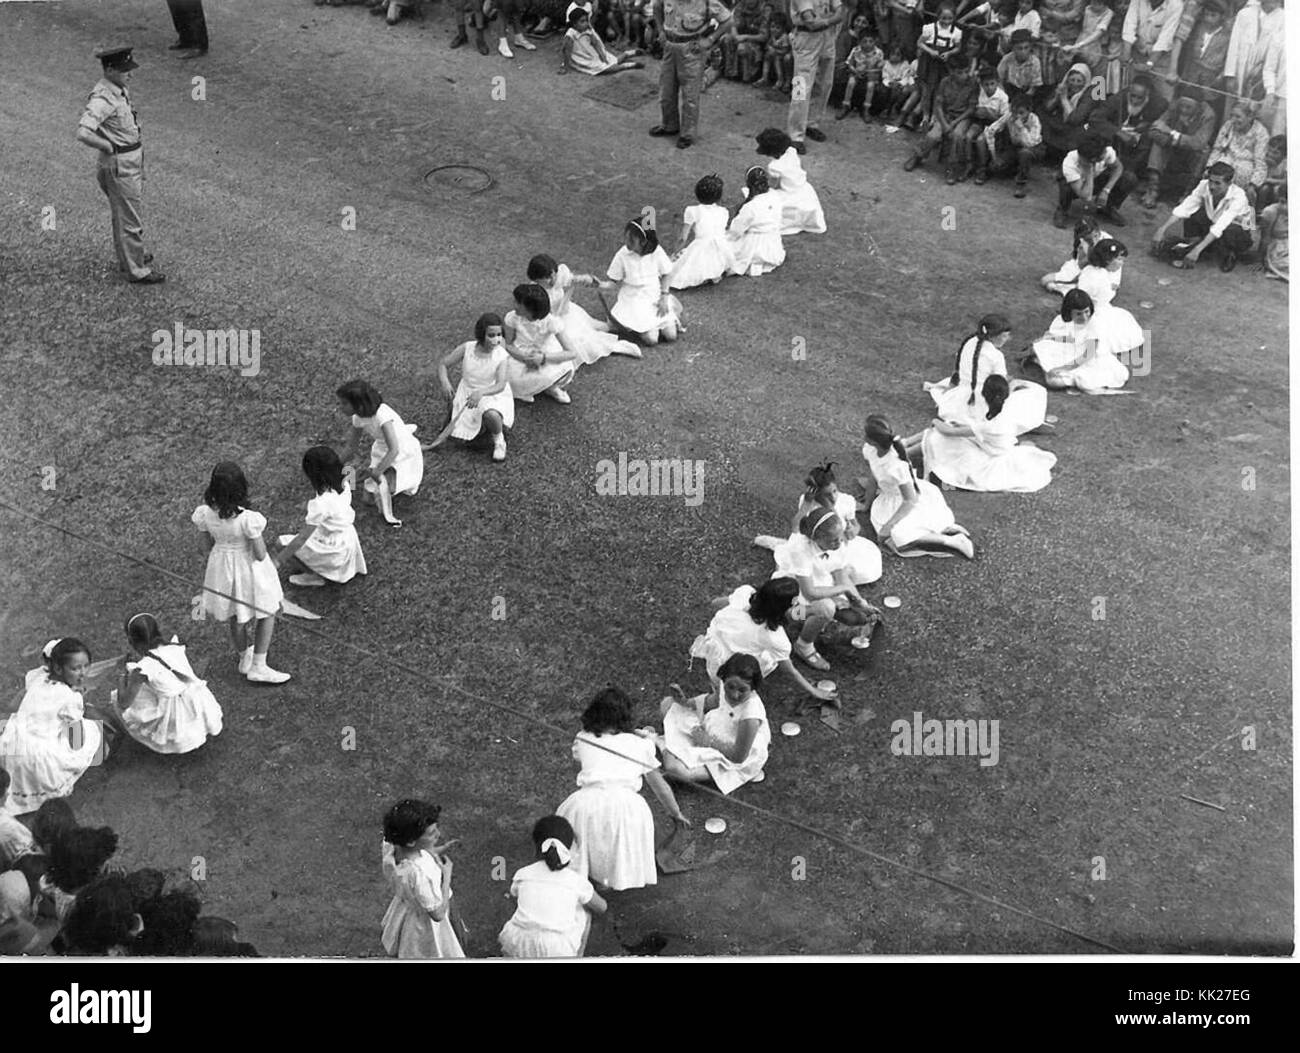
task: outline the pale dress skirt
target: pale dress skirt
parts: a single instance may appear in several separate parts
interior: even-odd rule
[[[240,624],[274,615],[279,611],[284,595],[277,568],[270,558],[254,560],[249,550],[248,538],[238,543],[217,543],[210,552],[204,578],[203,608],[207,615],[218,621],[225,621],[233,617]]]
[[[1051,470],[1057,459],[1054,454],[1033,446],[1017,445],[998,453],[990,452],[969,437],[944,435],[931,427],[924,432],[923,446],[925,469],[956,488],[984,492],[1035,492],[1046,487],[1051,482]]]
[[[1083,387],[1116,389],[1124,387],[1129,377],[1129,371],[1113,354],[1103,350],[1099,340],[1092,354],[1087,354],[1089,341],[1095,339],[1091,321],[1083,337],[1076,338],[1070,323],[1054,323],[1048,334],[1033,343],[1033,352],[1041,367],[1055,379],[1064,383]]]
[[[688,288],[717,282],[734,270],[736,260],[725,233],[705,238],[695,238],[675,256],[669,284],[674,289]]]
[[[208,738],[218,735],[223,730],[223,712],[205,681],[194,681],[186,686],[178,695],[162,695],[149,683],[142,684],[131,706],[121,713],[124,726],[133,739],[157,753],[178,754],[190,752],[204,745]]]
[[[591,927],[591,914],[583,909],[584,921],[579,934],[519,924],[513,916],[501,930],[498,938],[504,956],[517,959],[570,958],[580,957],[584,954]]]
[[[328,580],[338,583],[345,583],[359,574],[364,575],[368,570],[355,525],[349,525],[335,530],[326,530],[318,527],[307,541],[298,549],[296,556],[309,570]]]
[[[713,747],[698,747],[690,739],[691,731],[700,724],[694,708],[681,705],[672,705],[664,718],[664,736],[665,748],[689,768],[705,768],[720,793],[729,794],[748,782],[762,781],[770,747],[770,729],[765,721],[756,736],[748,756],[740,763],[733,762]],[[725,739],[731,736],[732,730],[720,708],[715,708],[704,715],[704,727],[712,736]]]
[[[823,210],[815,188],[811,184],[806,183],[802,185],[788,188],[784,185],[771,192],[777,194],[782,206],[781,233],[786,236],[802,233],[824,233],[827,229]]]
[[[534,370],[511,356],[506,368],[506,375],[511,396],[516,399],[531,400],[538,394],[557,385],[563,387],[573,380],[577,366],[575,361],[551,362]]]
[[[467,403],[473,389],[462,379],[459,383],[453,399],[451,410],[452,418],[456,421],[450,437],[463,440],[473,440],[483,428],[483,414],[489,410],[494,410],[501,416],[504,429],[514,425],[515,413],[513,389],[508,385],[504,391],[481,398],[477,407],[466,409]]]
[[[616,783],[600,783],[580,787],[557,808],[556,813],[571,823],[575,833],[575,869],[593,881],[615,890],[637,888],[657,884],[653,816],[645,799],[628,785]]]
[[[435,922],[423,911],[399,894],[393,898],[384,916],[382,926],[382,943],[389,956],[404,959],[462,958],[465,954],[454,931],[449,910],[440,922]]]
[[[635,352],[635,345],[621,339],[614,333],[596,329],[591,315],[581,306],[569,300],[561,316],[565,326],[565,336],[578,356],[577,361],[582,365],[590,365],[616,352],[627,354]]]
[[[955,525],[955,518],[938,487],[926,480],[917,478],[919,491],[916,505],[892,527],[891,536],[896,547],[904,547],[914,543],[927,534],[940,534]],[[870,518],[873,528],[878,532],[903,504],[901,493],[898,487],[881,487],[870,508]]]
[[[413,495],[418,493],[424,471],[423,453],[415,436],[418,425],[397,422],[399,436],[399,451],[390,468],[395,475],[394,495]],[[388,446],[382,435],[372,443],[370,458],[370,468],[375,469],[388,454]],[[378,485],[374,479],[367,479],[364,486],[368,493],[377,493]]]
[[[27,673],[27,693],[17,712],[10,716],[0,732],[0,763],[12,778],[3,805],[4,811],[17,815],[35,811],[48,800],[70,796],[78,779],[100,758],[102,731],[97,722],[81,718],[79,733],[71,733],[71,709],[66,719],[60,715],[66,705],[76,709],[76,700],[67,697],[73,692],[48,683],[43,668]]]

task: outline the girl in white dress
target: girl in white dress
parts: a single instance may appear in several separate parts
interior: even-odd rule
[[[115,702],[121,723],[131,737],[155,752],[167,754],[187,753],[204,745],[208,738],[218,735],[223,727],[222,710],[207,685],[193,670],[183,645],[175,636],[167,643],[155,618],[147,613],[138,613],[125,623],[125,632],[136,661],[124,661]]]
[[[966,529],[958,525],[939,488],[915,476],[905,445],[882,416],[872,415],[867,418],[862,453],[877,484],[877,491],[870,510],[870,517],[880,545],[897,555],[905,557],[926,556],[948,557],[959,555],[974,559],[974,547]]]
[[[3,804],[5,811],[17,815],[34,811],[48,800],[69,796],[75,784],[91,765],[102,762],[108,751],[99,722],[85,719],[85,707],[81,693],[91,658],[88,648],[74,637],[50,641],[43,650],[44,667],[27,672],[23,699],[0,733],[0,765],[10,774],[10,783]]]
[[[538,860],[513,873],[509,894],[518,904],[514,914],[500,931],[499,940],[504,956],[511,958],[580,958],[585,951],[593,914],[604,914],[608,906],[592,885],[573,865],[575,833],[568,821],[556,814],[539,820],[531,830]]]
[[[679,332],[679,309],[669,291],[669,280],[672,270],[672,262],[659,244],[657,233],[633,219],[624,227],[624,244],[613,257],[607,272],[608,279],[618,286],[617,300],[609,312],[613,321],[644,344],[649,345],[676,340]]]
[[[267,655],[284,595],[276,566],[267,551],[263,536],[267,521],[262,514],[245,507],[248,497],[248,483],[240,467],[232,462],[222,462],[215,466],[202,503],[192,513],[191,522],[204,533],[203,541],[208,553],[201,607],[207,616],[228,624],[231,638],[239,657],[238,671],[253,683],[282,684],[291,676],[268,667]],[[255,628],[250,641],[248,629],[251,622]]]
[[[357,471],[355,478],[363,482],[367,503],[378,503],[382,516],[391,526],[400,527],[403,523],[393,515],[393,500],[398,495],[418,493],[424,470],[423,454],[415,433],[418,426],[405,424],[396,411],[386,404],[377,390],[367,382],[357,379],[342,385],[336,392],[345,413],[349,413],[353,430],[343,459],[346,464],[353,461],[364,438],[372,440],[368,466]]]
[[[1062,295],[1077,287],[1078,279],[1082,270],[1087,264],[1089,255],[1093,247],[1100,241],[1111,236],[1101,228],[1094,216],[1084,215],[1076,224],[1074,229],[1073,254],[1058,270],[1045,275],[1039,280],[1045,290]]]
[[[634,343],[621,339],[610,331],[609,323],[595,319],[580,305],[572,299],[575,287],[599,288],[603,284],[592,274],[574,274],[569,267],[544,254],[539,254],[530,260],[527,269],[527,278],[546,290],[550,299],[551,313],[562,321],[566,338],[577,353],[580,364],[589,365],[614,353],[634,358],[642,358],[641,349]]]
[[[707,675],[716,687],[718,683],[718,671],[724,661],[733,654],[748,654],[757,659],[764,679],[778,669],[790,676],[803,691],[819,702],[836,703],[836,693],[821,690],[803,677],[791,660],[792,648],[785,626],[789,610],[799,595],[799,584],[790,577],[773,577],[756,588],[748,585],[741,586],[728,595],[712,601],[716,611],[705,633],[695,638],[689,654],[705,661]]]
[[[720,281],[733,271],[735,260],[727,238],[728,212],[719,202],[723,194],[724,184],[717,174],[702,177],[695,186],[695,195],[699,204],[685,208],[679,245],[683,246],[675,256],[669,283],[670,288],[687,288]]]
[[[451,400],[452,437],[471,441],[485,428],[493,442],[492,460],[498,462],[505,461],[507,449],[504,431],[513,425],[515,415],[514,400],[507,378],[509,356],[505,348],[504,321],[495,313],[484,313],[475,323],[475,339],[460,345],[444,356],[439,365],[439,380],[443,391]],[[461,377],[453,395],[447,367],[461,362]]]
[[[1099,344],[1099,351],[1115,356],[1126,356],[1144,345],[1145,335],[1141,327],[1130,312],[1113,304],[1122,280],[1122,269],[1128,253],[1125,245],[1117,239],[1110,238],[1097,243],[1091,251],[1088,264],[1080,274],[1078,288],[1092,299],[1093,305],[1092,327]]]
[[[766,712],[757,690],[763,679],[757,659],[744,653],[730,656],[718,670],[720,684],[709,693],[692,699],[665,698],[660,706],[665,730],[662,746],[665,770],[674,776],[696,782],[712,782],[721,793],[728,794],[750,781],[762,781],[772,738]]]
[[[879,548],[871,541],[860,536],[861,527],[857,517],[857,501],[853,496],[839,490],[833,470],[833,461],[810,469],[805,479],[805,489],[798,500],[787,538],[763,535],[754,538],[754,544],[774,551],[788,540],[799,536],[800,525],[807,516],[822,506],[833,508],[841,517],[844,527],[840,556],[849,572],[849,580],[856,585],[867,585],[879,580],[884,569]]]
[[[1006,361],[1002,349],[1011,337],[1011,324],[1003,314],[993,313],[981,318],[976,332],[966,339],[959,348],[953,373],[942,381],[924,384],[936,405],[938,418],[955,423],[967,423],[982,417],[985,409],[978,394],[989,375],[1007,377]],[[1016,422],[1017,434],[1046,429],[1047,391],[1043,386],[1024,379],[1008,379],[1012,393],[1004,410],[1007,419]]]
[[[385,816],[381,858],[383,873],[394,894],[383,920],[382,943],[389,957],[412,959],[463,958],[465,954],[452,923],[452,862],[445,854],[457,841],[439,842],[440,807],[423,801],[405,799],[396,803]]]
[[[759,167],[752,167],[746,172],[745,202],[732,220],[728,232],[728,238],[735,262],[731,273],[739,275],[760,276],[776,269],[785,261],[786,255],[781,233],[781,202],[770,189],[765,171]]]
[[[1094,326],[1094,302],[1089,294],[1080,289],[1073,289],[1064,296],[1061,310],[1043,337],[1033,343],[1031,355],[1024,360],[1027,366],[1035,364],[1043,370],[1047,386],[1054,389],[1073,389],[1092,395],[1131,394],[1122,389],[1128,378],[1128,369],[1110,352],[1104,349]]]
[[[757,135],[757,153],[770,158],[766,170],[769,184],[782,206],[782,218],[781,233],[787,236],[804,232],[823,233],[827,230],[822,207],[817,193],[808,181],[799,155],[786,132],[775,128],[767,128]]]
[[[551,312],[551,301],[546,289],[536,284],[526,283],[515,287],[513,294],[515,306],[504,318],[504,348],[509,358],[506,364],[506,377],[514,399],[531,403],[540,392],[562,404],[570,404],[571,398],[565,389],[574,377],[579,356],[568,339],[564,322]]]
[[[790,612],[793,619],[805,623],[792,648],[793,655],[811,667],[820,671],[830,670],[830,664],[816,651],[815,642],[822,631],[835,621],[859,627],[882,613],[861,595],[852,579],[852,570],[844,544],[845,532],[844,521],[834,508],[819,505],[802,520],[799,532],[775,549],[776,572],[772,575],[793,577],[798,583],[801,596]]]
[[[307,505],[304,528],[296,535],[280,535],[279,540],[283,548],[276,558],[277,567],[282,568],[287,564],[302,568],[301,572],[290,575],[289,580],[293,585],[318,588],[327,582],[346,583],[356,576],[367,574],[367,566],[356,529],[351,484],[345,477],[343,462],[331,447],[315,445],[303,454],[302,469],[315,494]]]
[[[920,438],[926,470],[952,486],[962,489],[989,492],[1035,492],[1049,485],[1056,455],[1028,444],[1018,444],[1015,424],[1000,415],[1009,394],[1009,385],[1004,377],[991,376],[983,383],[982,396],[988,408],[985,419],[967,424],[954,424],[936,419]]]
[[[634,732],[632,703],[621,690],[611,687],[600,691],[582,716],[583,730],[575,739],[571,753],[581,768],[577,781],[579,788],[557,808],[557,814],[571,823],[576,835],[577,871],[613,891],[643,887],[657,883],[653,816],[640,791],[643,778],[677,825],[690,826],[659,769],[652,732]]]

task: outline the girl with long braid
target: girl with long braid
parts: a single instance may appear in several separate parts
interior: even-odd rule
[[[902,557],[934,556],[974,558],[974,547],[967,530],[958,525],[940,490],[930,482],[916,478],[905,445],[883,416],[874,415],[867,417],[862,454],[877,484],[877,492],[870,509],[870,517],[880,546]]]
[[[979,396],[985,380],[991,376],[1007,377],[1006,361],[1002,349],[1011,337],[1010,321],[999,312],[982,316],[974,334],[964,340],[957,354],[952,375],[943,381],[924,384],[937,406],[937,416],[942,420],[959,423],[985,419],[987,408]],[[1018,434],[1045,428],[1047,391],[1044,387],[1027,380],[1009,381],[1011,396],[1005,420],[1015,421]]]

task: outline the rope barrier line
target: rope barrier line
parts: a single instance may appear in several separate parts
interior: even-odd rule
[[[690,782],[694,790],[723,803],[813,836],[861,857],[946,888],[978,901],[1050,928],[1086,943],[1117,954],[1124,953],[1122,949],[1104,941],[951,880],[882,855],[830,832],[754,804],[729,797],[710,787]],[[143,558],[112,547],[67,527],[56,524],[0,498],[0,507],[39,526],[58,533],[111,556],[142,566],[191,590],[194,586],[191,579]],[[450,689],[477,705],[508,713],[567,740],[572,739],[572,732],[547,720],[504,703],[478,696],[454,683],[451,677],[436,677],[444,682],[444,692]],[[331,646],[350,649],[426,683],[431,677],[391,657],[381,648],[367,648],[344,639],[333,637],[308,625],[294,623],[294,627],[328,642]],[[585,741],[650,771],[657,769],[593,739]],[[252,606],[249,602],[226,596],[234,602]],[[221,595],[218,591],[204,586],[204,590]]]

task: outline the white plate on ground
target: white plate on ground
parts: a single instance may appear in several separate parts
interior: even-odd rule
[[[871,640],[870,636],[856,635],[850,638],[850,645],[857,649],[868,649],[871,645]]]
[[[816,686],[823,692],[832,693],[836,692],[837,688],[835,681],[824,679],[818,682]]]
[[[895,609],[901,607],[902,603],[901,599],[896,596],[886,596],[883,600],[884,606],[891,609]]]
[[[801,732],[801,727],[797,722],[789,721],[782,724],[781,729],[783,735],[790,737],[798,736]]]
[[[704,826],[706,831],[713,834],[721,834],[726,830],[727,826],[725,819],[714,817],[706,820]]]

